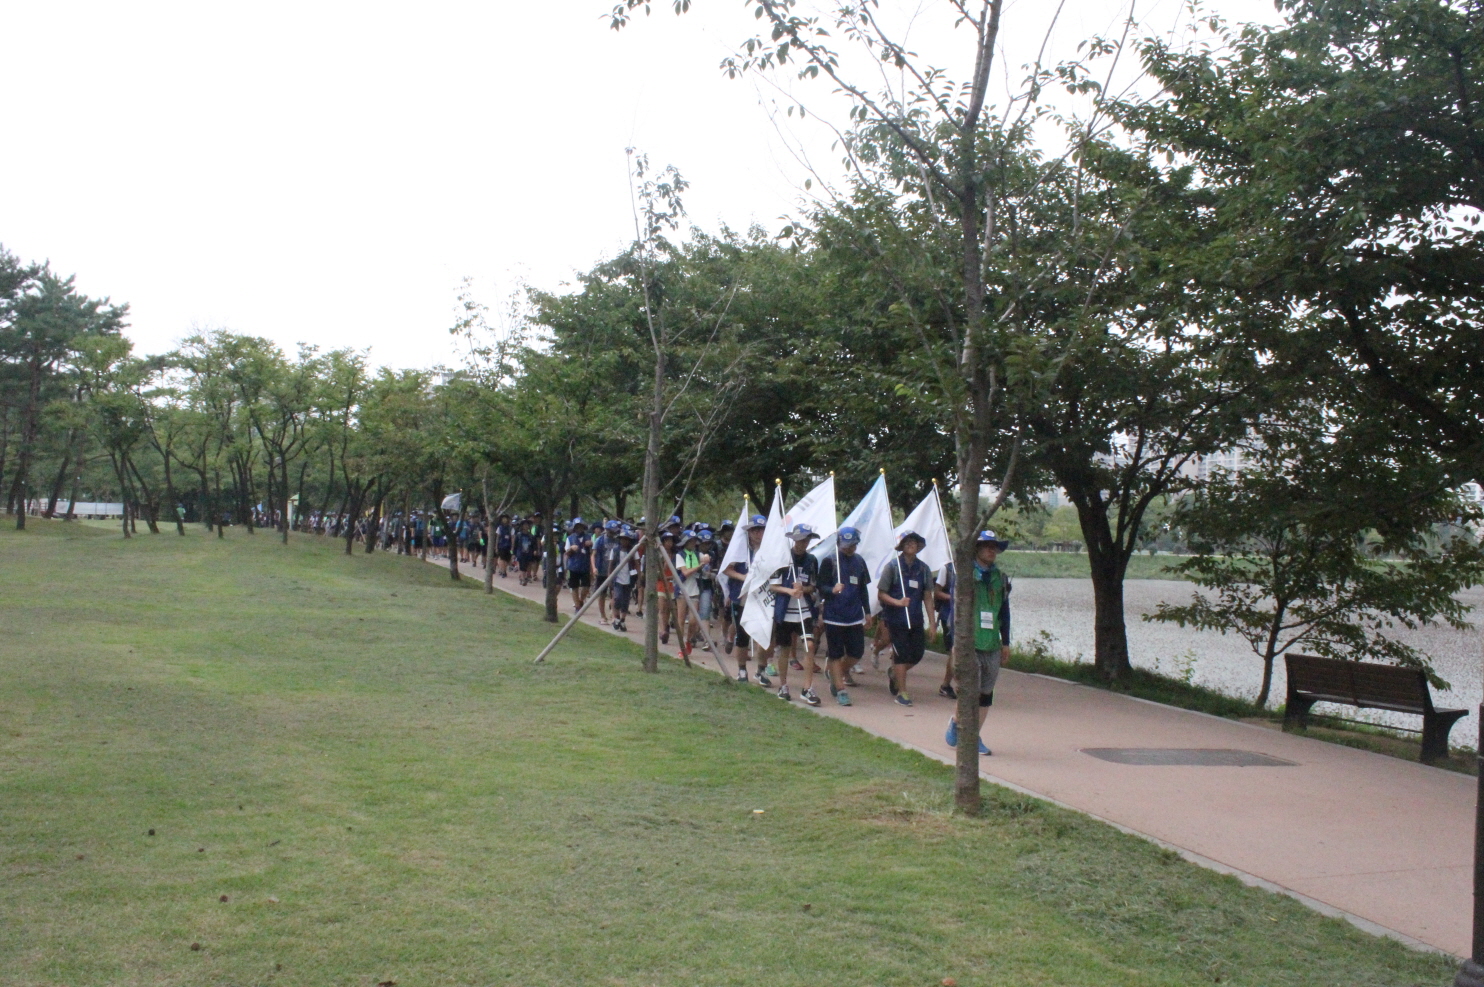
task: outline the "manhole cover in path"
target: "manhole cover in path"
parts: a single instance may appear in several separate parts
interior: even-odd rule
[[[1129,748],[1084,748],[1082,752],[1105,761],[1122,764],[1152,766],[1202,766],[1243,767],[1268,766],[1297,766],[1293,762],[1257,752],[1232,749]]]

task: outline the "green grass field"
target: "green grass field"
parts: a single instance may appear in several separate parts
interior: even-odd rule
[[[297,538],[286,548],[267,536],[142,535],[129,541],[100,529],[33,521],[27,532],[0,531],[0,851],[0,982],[9,985],[685,985],[1076,985],[1446,985],[1453,964],[1368,935],[1076,815],[994,788],[984,818],[950,814],[947,767],[703,671],[668,664],[645,676],[633,646],[583,627],[541,668],[529,661],[552,631],[535,608],[404,558],[339,554],[337,543]]]
[[[1001,563],[1017,578],[1089,578],[1089,563],[1085,553],[1022,551],[1012,549],[1002,554]],[[1126,573],[1128,579],[1183,579],[1180,574],[1169,571],[1167,567],[1183,561],[1184,557],[1136,554],[1130,558]]]

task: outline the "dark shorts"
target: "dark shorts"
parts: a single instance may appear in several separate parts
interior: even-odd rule
[[[787,646],[791,644],[795,636],[803,636],[806,640],[811,637],[814,629],[814,620],[810,618],[805,618],[805,622],[801,624],[792,622],[774,621],[774,645],[779,646]]]
[[[743,601],[735,601],[730,604],[730,614],[732,626],[735,630],[734,645],[739,648],[748,649],[751,644],[751,638],[741,624],[741,618],[744,607]]]
[[[591,585],[590,575],[587,571],[579,572],[567,571],[566,576],[567,586],[572,589],[586,588]]]
[[[627,614],[629,609],[633,586],[628,583],[613,583],[613,605],[616,614]]]
[[[865,645],[864,628],[861,624],[842,626],[825,624],[824,629],[827,645],[827,657],[830,661],[848,657],[859,661],[864,655]]]
[[[889,625],[891,641],[894,651],[893,664],[911,666],[915,666],[922,660],[925,650],[925,631],[920,625],[911,628]]]
[[[508,562],[511,560],[512,554],[510,549],[507,548],[498,550],[496,554],[497,558],[502,561]]]

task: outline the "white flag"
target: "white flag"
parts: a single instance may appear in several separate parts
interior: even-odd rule
[[[791,551],[785,533],[781,488],[775,486],[775,495],[761,542],[753,557],[742,592],[744,607],[741,622],[743,628],[759,647],[765,649],[770,645],[773,619],[772,595],[768,588],[772,574],[786,563]]]
[[[793,505],[783,519],[786,530],[791,530],[797,524],[807,524],[822,538],[833,535],[837,529],[834,483],[832,474]],[[780,565],[787,563],[786,558]]]
[[[937,492],[936,485],[894,532],[893,549],[903,533],[910,530],[917,532],[927,542],[918,555],[931,571],[936,572],[953,559],[952,544],[948,536]]]
[[[744,497],[744,505],[726,552],[719,563],[714,569],[718,575],[735,562],[747,563],[749,554],[749,539],[746,528],[750,521],[749,504]]]
[[[461,492],[456,492],[445,497],[440,505],[443,510],[459,511],[461,508]]]
[[[892,554],[896,545],[886,481],[883,472],[862,500],[839,526],[843,527],[855,527],[861,535],[856,554],[867,564],[867,571],[875,576]],[[821,561],[836,551],[837,534],[833,534],[818,544],[813,552]],[[875,592],[871,592],[869,601],[872,614],[879,610],[880,604]]]

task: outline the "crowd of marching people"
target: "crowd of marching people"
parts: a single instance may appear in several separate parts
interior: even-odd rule
[[[794,685],[804,703],[820,707],[819,676],[837,705],[850,706],[870,648],[871,668],[879,671],[886,655],[888,692],[896,705],[912,707],[909,676],[940,633],[945,651],[954,645],[954,563],[939,550],[932,564],[922,556],[930,538],[908,526],[890,531],[890,552],[875,551],[885,561],[873,567],[861,553],[864,532],[849,522],[828,533],[828,550],[821,550],[818,528],[804,521],[779,527],[789,550],[769,573],[753,572],[770,518],[744,514],[738,521],[684,523],[677,515],[660,524],[655,541],[664,553],[655,588],[661,644],[674,640],[680,657],[719,647],[736,662],[735,679],[775,690],[779,698],[792,701]],[[581,517],[547,522],[538,510],[525,516],[502,513],[491,519],[460,511],[455,519],[416,510],[381,518],[314,513],[299,518],[295,526],[313,534],[375,542],[382,550],[437,559],[455,557],[462,566],[494,566],[491,578],[513,579],[523,586],[557,580],[575,613],[595,604],[601,622],[627,633],[629,618],[643,619],[648,519],[605,518],[590,525]],[[996,561],[1008,544],[992,531],[981,531],[977,540],[974,568],[974,626],[981,727],[993,699],[1000,668],[1009,655],[1011,583]],[[936,690],[943,699],[957,699],[951,662]],[[756,587],[763,612],[748,619],[744,588]],[[547,523],[558,551],[546,566]],[[950,720],[945,740],[957,746],[958,724]],[[980,754],[991,753],[981,738]]]

